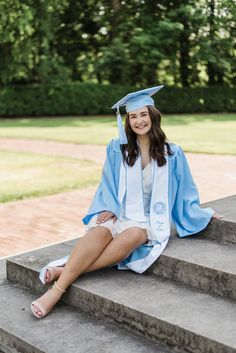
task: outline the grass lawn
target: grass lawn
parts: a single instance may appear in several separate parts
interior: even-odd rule
[[[116,117],[103,117],[99,116],[97,117],[38,118],[6,119],[0,119],[0,137],[53,140],[63,142],[69,142],[83,144],[97,144],[101,145],[109,143],[110,139],[117,136],[117,132]],[[199,152],[218,154],[236,154],[236,145],[235,141],[236,131],[236,114],[220,113],[222,114],[197,114],[167,115],[162,117],[162,127],[170,141],[181,145],[185,151],[201,153]]]
[[[95,185],[99,182],[101,173],[101,166],[98,165],[90,161],[61,157],[55,157],[29,153],[20,153],[0,151],[0,202],[5,202],[40,196],[53,194],[71,190],[84,188],[91,185]]]

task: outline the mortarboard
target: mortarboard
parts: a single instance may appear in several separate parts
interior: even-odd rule
[[[119,135],[120,144],[126,144],[128,143],[127,139],[122,122],[121,116],[120,114],[119,107],[124,106],[126,107],[126,112],[129,112],[137,110],[145,106],[149,105],[154,106],[154,101],[152,97],[150,97],[164,87],[164,85],[160,85],[162,86],[157,86],[141,90],[134,92],[128,94],[112,106],[111,109],[117,109],[117,121],[118,125]]]

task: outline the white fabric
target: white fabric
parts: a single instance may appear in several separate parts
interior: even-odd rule
[[[69,257],[69,256],[70,255],[66,256],[57,260],[52,261],[49,263],[44,267],[40,270],[39,277],[42,283],[45,284],[45,279],[44,281],[46,273],[46,272],[49,266],[50,267],[63,266],[67,261]]]
[[[113,238],[117,237],[119,234],[128,229],[134,227],[136,227],[147,230],[147,234],[149,239],[152,239],[152,235],[151,230],[148,219],[148,217],[147,217],[145,222],[140,222],[124,219],[117,219],[115,223],[114,223],[112,219],[110,219],[104,223],[98,224],[96,222],[98,216],[96,214],[90,221],[86,228],[86,232],[91,228],[99,226],[102,226],[108,228],[111,232]]]
[[[118,265],[118,268],[121,270],[132,270],[140,274],[142,273],[153,264],[155,260],[159,257],[164,250],[168,242],[169,238],[168,238],[159,244],[154,244],[153,248],[147,256],[143,258],[141,258],[135,261],[133,261],[125,265]]]
[[[148,238],[149,241],[156,237],[154,236],[150,227],[149,219],[149,215],[145,215],[145,221],[143,222],[135,221],[122,217],[123,214],[125,217],[125,211],[122,207],[121,212],[121,216],[114,224],[113,219],[111,219],[101,224],[97,224],[96,221],[98,216],[96,215],[92,218],[86,228],[86,233],[91,227],[104,226],[110,230],[113,238],[117,237],[121,233],[126,230],[133,227],[137,227],[142,229],[146,229]],[[144,201],[148,210],[149,210],[150,204],[151,193],[152,185],[152,166],[150,162],[142,171]]]
[[[150,209],[150,205],[152,190],[152,164],[150,163],[142,170],[143,184],[143,193],[144,211],[145,215],[148,214],[149,214]]]
[[[168,165],[168,158],[166,158],[166,164],[160,168],[156,162],[152,161],[153,165],[153,183],[151,199],[150,208],[150,223],[151,227],[157,235],[157,239],[160,243],[170,237],[170,232],[171,224],[169,212],[168,191],[169,170]]]
[[[146,220],[144,212],[143,193],[143,184],[142,175],[141,156],[136,161],[134,165],[131,167],[126,164],[122,164],[121,168],[126,168],[126,196],[125,213],[126,217],[132,220],[136,221],[145,222]],[[124,182],[124,180],[120,180],[120,183]]]
[[[152,186],[152,190],[150,206],[150,224],[156,240],[160,243],[170,237],[170,221],[168,199],[168,158],[166,158],[166,164],[161,167],[159,167],[156,161],[152,160],[152,175],[153,179]],[[121,206],[126,192],[125,208],[126,214],[125,212],[126,218],[136,221],[145,221],[146,219],[144,209],[143,189],[142,180],[142,175],[141,158],[140,156],[132,167],[131,167],[124,163],[121,164],[118,196]],[[167,153],[166,148],[164,153]]]

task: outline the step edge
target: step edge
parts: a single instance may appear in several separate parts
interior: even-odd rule
[[[116,303],[119,305],[119,312],[122,311],[121,308],[124,307],[133,314],[136,309],[128,307],[124,304],[116,302],[110,299],[95,293],[79,287],[77,283],[72,284],[63,300],[64,303],[73,307],[75,307],[86,312],[88,312],[98,318],[104,318],[103,315],[102,309],[99,309],[99,316],[96,316],[91,309],[91,303],[81,305],[79,300],[75,304],[76,296],[71,294],[76,291],[76,294],[80,293],[86,293],[86,297],[88,298],[92,296],[96,299],[92,301],[92,304],[99,298],[112,306]],[[203,339],[205,343],[204,353],[211,352],[211,347],[208,351],[207,344],[214,345],[216,349],[214,352],[222,352],[233,353],[233,348],[220,341],[217,341],[190,330],[184,327],[178,326],[171,322],[166,321],[157,317],[154,317],[155,322],[159,322],[162,326],[168,325],[174,332],[177,326],[180,331],[186,336],[187,334],[191,335],[192,339]],[[31,285],[24,283],[27,288],[35,289],[38,293],[45,293],[45,288],[42,284],[37,281],[36,285]],[[170,348],[174,345],[167,342],[163,339],[160,339],[158,334],[152,341],[158,343],[164,343]],[[27,271],[36,279],[36,274],[38,279],[38,272],[28,267],[23,269]],[[140,317],[146,316],[151,317],[148,313],[139,312]],[[138,334],[140,333],[132,328],[131,327],[131,332]],[[119,321],[117,323],[112,317],[110,322],[114,322],[117,326]],[[145,337],[150,340],[144,333],[141,334]],[[21,283],[20,281],[15,279],[16,282]],[[122,322],[122,327],[124,328],[124,323]],[[16,266],[13,262],[11,265]],[[186,342],[190,340],[186,338]],[[127,331],[127,326],[125,328]],[[172,335],[167,335],[168,337]]]

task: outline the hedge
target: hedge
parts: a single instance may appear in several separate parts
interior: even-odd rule
[[[20,85],[0,87],[0,116],[53,116],[111,114],[111,106],[118,100],[128,93],[137,89],[134,87],[126,87],[115,85],[104,85],[75,82],[58,85]],[[156,105],[162,113],[183,113],[206,112],[236,112],[236,87],[214,87],[192,88],[179,88],[166,86],[159,92],[154,97]]]

